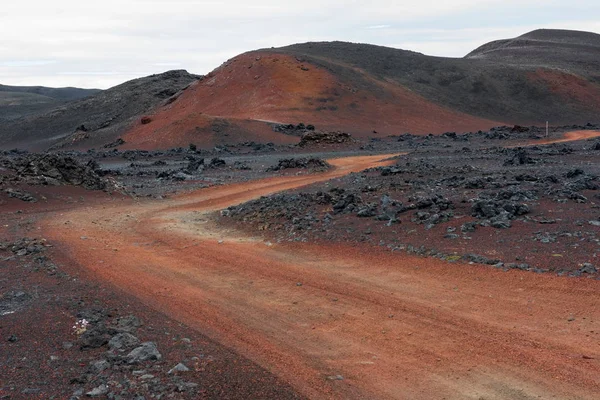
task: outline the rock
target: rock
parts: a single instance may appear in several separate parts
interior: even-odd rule
[[[595,266],[590,263],[585,263],[583,264],[582,264],[579,270],[581,273],[594,274],[598,272],[597,268]]]
[[[208,165],[209,168],[217,168],[224,167],[226,164],[225,160],[218,158],[213,158]]]
[[[158,350],[156,344],[153,342],[144,342],[141,346],[136,348],[129,353],[126,358],[129,364],[134,364],[150,360],[159,360],[163,357]]]
[[[191,175],[195,174],[200,168],[204,166],[204,162],[205,162],[204,158],[191,158],[193,159],[189,160],[188,164],[184,170],[185,173]]]
[[[468,222],[466,223],[461,225],[461,229],[460,227],[461,232],[465,233],[469,232],[473,232],[475,231],[477,226],[477,222]]]
[[[96,397],[103,396],[107,394],[108,394],[109,390],[108,386],[104,384],[103,384],[99,386],[86,393],[87,398],[88,397]]]
[[[340,380],[338,381],[344,380],[344,377],[341,375],[331,375],[333,376],[328,376],[327,380]]]
[[[18,337],[14,335],[10,335],[7,340],[8,342],[13,343],[14,343],[18,341]]]
[[[504,164],[505,166],[512,165],[518,165],[535,164],[537,161],[531,158],[526,150],[522,148],[517,148],[515,149],[505,149],[509,154],[512,153],[511,157],[505,160]]]
[[[369,206],[362,208],[358,211],[357,216],[360,217],[372,217],[376,215],[376,209],[373,205],[369,205]]]
[[[145,116],[141,118],[140,122],[144,125],[148,124],[152,122],[152,118],[148,116]]]
[[[591,220],[593,221],[589,221],[588,223],[593,226],[600,226],[600,220]]]
[[[118,318],[116,326],[116,329],[123,332],[131,332],[135,331],[138,327],[142,326],[142,322],[135,315],[129,315],[124,317]]]
[[[116,335],[112,337],[108,343],[109,349],[114,349],[123,350],[131,348],[138,345],[140,343],[139,339],[135,336],[127,332],[123,332]]]
[[[100,324],[90,329],[89,329],[82,334],[79,339],[80,343],[80,348],[82,349],[99,348],[104,346],[108,343],[111,338],[106,327]]]
[[[107,369],[110,368],[110,363],[106,360],[96,360],[98,361],[93,361],[91,362],[89,367],[89,371],[94,374],[98,374]]]
[[[186,372],[190,371],[190,369],[182,363],[180,363],[178,364],[168,371],[168,374],[172,374],[180,372]]]
[[[9,197],[18,199],[27,202],[37,202],[37,199],[29,193],[23,191],[10,188],[5,190],[5,191],[9,196]]]
[[[512,225],[509,219],[501,217],[497,217],[490,220],[490,226],[500,229],[507,229],[511,227]]]
[[[114,148],[122,145],[126,143],[122,138],[119,138],[114,141],[110,143],[104,145],[103,148],[108,148],[106,149],[113,148]]]

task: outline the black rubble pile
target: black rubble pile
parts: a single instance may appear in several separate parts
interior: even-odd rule
[[[300,148],[301,147],[318,144],[333,144],[350,143],[354,141],[352,137],[349,133],[341,132],[334,132],[310,131],[303,135],[299,144]]]
[[[290,124],[273,124],[272,127],[273,131],[293,136],[301,136],[310,131],[315,131],[315,126],[310,124],[306,125],[303,123],[299,123],[298,125]]]
[[[307,158],[304,157],[300,158],[288,158],[280,159],[277,165],[272,166],[267,169],[267,172],[274,171],[279,171],[287,169],[304,169],[318,172],[325,171],[331,168],[331,165],[324,160],[319,158]]]
[[[515,165],[520,165],[535,164],[537,161],[529,156],[529,153],[525,149],[521,148],[514,149],[505,149],[505,151],[509,156],[504,162],[504,166]]]
[[[472,216],[478,218],[478,225],[483,226],[491,226],[495,228],[506,229],[512,226],[511,221],[530,213],[531,209],[524,201],[532,201],[538,198],[536,194],[530,191],[526,191],[515,188],[508,190],[504,190],[497,192],[482,192],[478,198],[471,200],[472,204],[471,208]]]
[[[32,185],[70,185],[81,186],[87,189],[94,190],[103,190],[107,189],[108,185],[107,181],[100,177],[98,170],[98,165],[93,161],[83,164],[71,157],[52,154],[28,154],[23,156],[15,158],[7,158],[3,159],[2,164],[4,167],[16,173],[13,181],[26,183]]]
[[[412,221],[418,224],[424,224],[426,229],[430,229],[438,224],[450,221],[454,216],[454,212],[452,211],[453,205],[452,201],[440,195],[436,195],[432,196],[414,196],[409,198],[410,205],[406,209],[417,209],[413,216]]]
[[[32,238],[22,238],[13,242],[0,242],[0,261],[15,261],[25,268],[34,271],[44,271],[49,275],[56,275],[58,272],[58,267],[47,257],[44,254],[47,249],[50,245],[44,239]],[[61,272],[62,277],[67,275]]]
[[[220,158],[216,157],[214,158],[212,158],[210,162],[207,166],[207,168],[211,169],[215,169],[225,167],[226,165],[226,161]]]

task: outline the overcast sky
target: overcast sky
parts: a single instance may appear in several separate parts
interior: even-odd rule
[[[492,40],[513,37],[541,27],[585,30],[600,33],[600,2],[596,0],[459,0],[306,0],[290,2],[283,0],[234,0],[230,1],[172,0],[16,0],[4,1],[0,9],[0,83],[14,85],[70,86],[106,88],[134,78],[172,69],[186,69],[191,73],[205,74],[236,54],[255,49],[311,41],[340,40],[376,44],[417,51],[430,55],[460,57],[482,44]]]

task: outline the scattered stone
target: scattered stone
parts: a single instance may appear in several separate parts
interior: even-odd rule
[[[103,384],[99,386],[86,393],[87,398],[88,397],[96,397],[103,396],[107,394],[108,394],[109,390],[108,386],[105,384]]]
[[[581,265],[579,271],[583,274],[594,274],[598,272],[597,268],[593,265],[590,263],[585,263]]]
[[[18,199],[27,202],[37,202],[37,199],[32,195],[30,193],[15,189],[10,188],[5,190],[5,191],[9,196],[9,197]]]
[[[179,363],[168,371],[168,374],[174,374],[180,372],[186,372],[190,371],[190,369],[182,363]]]
[[[156,344],[153,342],[144,342],[141,346],[136,348],[129,353],[126,358],[129,364],[135,364],[146,361],[151,360],[159,360],[163,357],[158,350]]]
[[[116,335],[112,337],[108,343],[109,348],[112,349],[123,350],[131,348],[138,345],[140,343],[139,339],[135,336],[127,332],[123,332]]]
[[[97,360],[99,361],[94,361],[90,363],[90,367],[89,368],[91,373],[98,374],[109,368],[110,368],[110,363],[106,360]]]
[[[127,315],[129,316],[122,317],[117,320],[116,327],[117,330],[123,332],[133,332],[143,324],[139,319],[139,318],[133,315]]]

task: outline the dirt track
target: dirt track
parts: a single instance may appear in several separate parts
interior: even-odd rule
[[[279,178],[212,188],[165,201],[137,203],[130,201],[85,208],[56,216],[44,225],[44,236],[67,247],[74,261],[95,272],[98,276],[135,295],[154,308],[237,350],[291,383],[300,392],[312,398],[509,399],[552,398],[594,399],[600,397],[600,312],[598,301],[600,282],[587,279],[568,279],[515,271],[503,272],[484,267],[446,263],[438,260],[383,253],[373,249],[346,246],[272,245],[250,238],[237,237],[235,232],[223,232],[211,223],[207,213],[263,195],[305,185],[378,165],[383,156],[329,160],[337,169],[320,175]]]
[[[581,130],[579,131],[574,131],[566,133],[562,138],[554,139],[546,139],[539,141],[531,145],[537,145],[557,143],[564,143],[573,141],[590,139],[595,138],[600,136],[600,132],[592,130]]]

